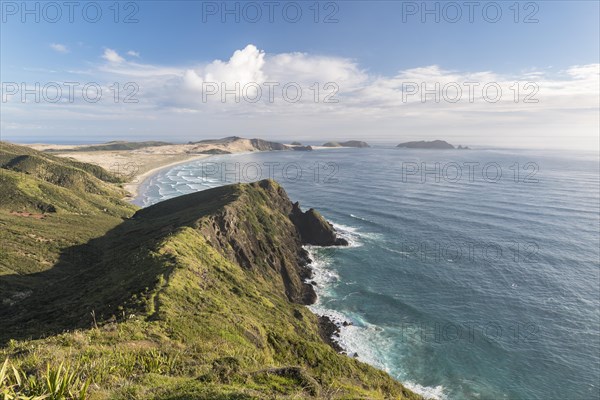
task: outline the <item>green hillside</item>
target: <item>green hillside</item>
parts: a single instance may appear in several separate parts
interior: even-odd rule
[[[302,238],[290,215],[302,219],[281,187],[273,181],[232,185],[179,197],[138,211],[120,200],[123,193],[113,182],[117,180],[104,171],[9,144],[0,144],[2,195],[0,202],[0,394],[17,392],[24,396],[54,393],[49,399],[76,398],[84,391],[90,399],[348,399],[419,398],[383,372],[335,351],[325,340],[322,323],[303,305],[314,299],[314,290],[303,281],[310,276]],[[5,358],[16,370],[1,370]]]
[[[73,149],[55,149],[49,149],[45,152],[59,152],[63,153],[70,152],[78,152],[101,151],[114,151],[135,150],[148,147],[162,146],[171,145],[172,143],[156,141],[133,142],[121,141],[113,141],[102,144],[98,144],[94,145],[77,147]]]

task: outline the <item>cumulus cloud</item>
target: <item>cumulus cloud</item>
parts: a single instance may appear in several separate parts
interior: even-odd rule
[[[183,134],[201,134],[203,129],[212,135],[245,134],[265,137],[292,134],[298,139],[322,138],[325,131],[346,138],[365,138],[365,133],[384,139],[396,138],[401,134],[411,133],[413,138],[458,138],[460,144],[547,144],[546,137],[564,137],[564,143],[574,143],[564,131],[575,132],[589,143],[597,141],[600,76],[600,64],[576,65],[557,72],[551,68],[533,69],[506,74],[488,70],[478,71],[451,70],[439,65],[428,65],[402,70],[390,75],[378,75],[363,69],[357,61],[347,58],[296,52],[270,54],[250,44],[232,52],[231,56],[223,60],[211,60],[193,65],[154,65],[126,59],[112,49],[106,48],[102,57],[105,61],[90,71],[106,88],[106,93],[114,93],[107,87],[116,82],[134,82],[139,88],[138,103],[125,105],[112,103],[78,104],[64,108],[71,120],[79,114],[84,122],[93,115],[102,115],[103,120],[133,121],[144,131],[169,131],[174,127]],[[222,85],[229,90],[249,84],[262,88],[262,98],[258,101],[238,101],[231,95],[223,96],[219,93],[207,96],[206,83]],[[291,82],[302,88],[302,98],[296,102],[286,101],[281,88]],[[274,101],[270,101],[266,83],[277,83]],[[251,90],[245,93],[252,99],[259,92]],[[137,58],[137,52],[130,50],[126,55]],[[9,107],[22,107],[17,101]],[[495,101],[497,90],[503,94]],[[324,101],[331,96],[336,102]],[[460,101],[453,101],[460,93]]]
[[[50,48],[59,53],[64,54],[69,53],[69,50],[67,46],[63,44],[55,43],[51,43],[50,46]]]
[[[112,63],[121,63],[125,61],[125,59],[118,54],[115,50],[108,48],[106,48],[104,52],[102,57],[106,60]]]
[[[219,85],[223,83],[230,86],[234,86],[237,83],[244,85],[251,82],[261,83],[265,82],[266,77],[263,68],[265,64],[265,53],[255,46],[250,44],[243,49],[235,51],[228,61],[216,60],[204,66],[194,69],[189,69],[184,72],[184,82],[188,88],[195,89],[200,89],[203,82],[218,83]]]

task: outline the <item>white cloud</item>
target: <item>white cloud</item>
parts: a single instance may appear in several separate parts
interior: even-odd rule
[[[251,82],[263,83],[266,77],[263,68],[265,64],[265,53],[254,46],[250,44],[243,49],[235,51],[229,60],[225,62],[221,60],[215,60],[208,64],[199,68],[186,70],[184,74],[184,82],[187,88],[192,89],[200,89],[203,82],[222,83],[232,87],[238,82],[242,86]]]
[[[140,57],[140,53],[132,50],[130,50],[126,53],[130,56],[138,58]]]
[[[108,61],[112,63],[121,63],[125,61],[125,59],[118,54],[115,50],[108,48],[106,48],[102,57]]]
[[[69,53],[69,50],[67,46],[63,44],[54,43],[50,43],[50,48],[59,53],[64,54]]]
[[[437,64],[402,70],[389,76],[369,73],[353,59],[297,52],[269,54],[251,44],[234,52],[226,60],[211,60],[195,65],[154,65],[126,60],[114,50],[106,48],[102,57],[107,61],[78,76],[87,81],[91,75],[106,88],[107,99],[114,93],[109,87],[115,82],[133,82],[139,86],[136,104],[106,101],[90,104],[80,101],[48,113],[48,119],[66,117],[60,113],[68,113],[68,120],[80,119],[80,126],[88,126],[92,115],[101,116],[103,124],[119,131],[123,122],[136,127],[139,134],[149,132],[160,138],[175,129],[183,140],[205,134],[212,136],[238,134],[284,139],[289,135],[296,139],[348,138],[413,139],[442,138],[466,145],[555,146],[572,146],[576,135],[591,148],[597,143],[600,73],[599,64],[573,66],[562,71],[555,71],[550,67],[540,69],[532,68],[511,74],[503,74],[493,71],[463,71],[446,69]],[[263,85],[267,82],[279,82],[275,102],[268,102],[267,90],[263,87],[263,97],[260,102],[236,101],[229,95],[223,103],[220,95],[210,96],[207,103],[203,97],[203,82],[223,83],[229,89],[252,82]],[[454,103],[446,100],[457,93],[450,89],[437,103],[431,94],[423,98],[420,93],[406,96],[407,84],[416,84],[430,89],[456,83],[463,89],[461,101]],[[281,86],[291,82],[297,82],[303,89],[302,100],[294,104],[283,100]],[[482,98],[482,87],[489,83],[503,90],[499,102],[491,103]],[[323,87],[333,81],[339,89],[334,96],[339,103],[324,103],[323,97],[333,92]],[[21,109],[23,118],[12,122],[25,122],[30,116],[16,99],[10,104],[12,116]],[[524,103],[524,97],[534,91],[524,87],[530,81],[536,85],[535,103]],[[467,82],[476,82],[473,101],[469,101]],[[314,83],[319,85],[319,102],[314,101]],[[515,102],[515,82],[519,83],[519,99]],[[74,81],[73,73],[63,81]],[[44,126],[52,125],[44,119]]]
[[[578,66],[573,66],[566,71],[568,75],[576,79],[598,79],[600,72],[600,64],[589,64],[587,65]]]

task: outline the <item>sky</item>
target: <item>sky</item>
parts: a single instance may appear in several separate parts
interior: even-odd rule
[[[308,141],[352,139],[389,142],[423,139],[442,139],[471,146],[598,149],[600,118],[600,10],[598,1],[417,1],[165,1],[27,2],[2,0],[0,33],[1,139],[19,142],[92,143],[114,140],[167,140],[176,142],[235,135],[286,141]]]

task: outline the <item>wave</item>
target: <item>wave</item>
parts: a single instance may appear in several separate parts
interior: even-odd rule
[[[362,246],[362,242],[360,240],[360,236],[361,236],[358,232],[357,228],[336,223],[330,221],[335,230],[341,238],[346,239],[349,243],[348,247],[358,247]]]
[[[349,241],[349,247],[359,247],[363,245],[361,239],[376,240],[381,239],[382,235],[378,233],[368,232],[363,232],[358,230],[358,228],[330,221],[334,228],[341,237]]]
[[[387,359],[393,348],[393,340],[384,335],[385,328],[370,323],[357,314],[346,314],[327,307],[326,297],[335,297],[334,289],[340,278],[336,271],[332,267],[331,259],[319,251],[320,247],[316,246],[305,246],[312,260],[311,266],[313,273],[312,281],[316,284],[317,302],[307,307],[315,314],[328,317],[340,330],[333,338],[347,354],[386,372],[392,374],[393,363]],[[429,387],[410,381],[403,381],[404,386],[428,399],[435,400],[446,400],[443,386]],[[346,231],[356,233],[356,228],[346,227]]]
[[[370,220],[363,217],[358,216],[353,214],[350,214],[350,217],[361,220],[366,222],[373,223],[374,223],[374,222]]]

